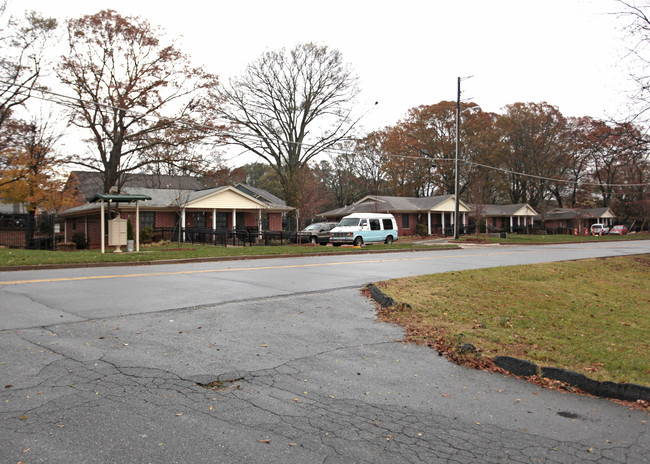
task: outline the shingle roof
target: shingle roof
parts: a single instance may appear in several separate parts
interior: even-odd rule
[[[612,214],[610,208],[606,207],[601,207],[599,208],[590,208],[586,209],[574,208],[557,208],[547,212],[543,219],[547,220],[559,220],[579,218],[602,218],[608,213]]]
[[[420,211],[433,209],[438,205],[454,197],[451,195],[439,195],[441,196],[425,197],[410,197],[388,196],[370,196],[363,199],[356,203],[355,205],[367,202],[378,202],[383,210],[389,211]]]
[[[286,206],[286,202],[279,198],[264,190],[253,187],[247,184],[240,183],[234,187],[238,189],[245,193],[266,203],[283,206]]]
[[[479,207],[481,208],[484,216],[495,217],[504,216],[502,217],[512,216],[519,212],[527,207],[533,211],[527,203],[522,203],[518,204],[498,205],[487,204],[477,205],[472,205],[472,209],[475,210]],[[537,215],[534,211],[532,216]]]
[[[381,196],[368,196],[351,205],[321,213],[319,216],[328,217],[337,217],[355,213],[382,212],[425,212],[435,210],[437,206],[453,198],[453,195],[442,195],[440,196],[418,198],[414,197]]]
[[[175,208],[179,208],[181,205],[186,204],[198,199],[228,188],[227,186],[195,191],[191,190],[176,189],[138,188],[128,187],[121,190],[124,194],[149,196],[151,200],[140,203],[142,209]],[[75,214],[97,210],[100,208],[100,204],[87,204],[66,210],[64,214]],[[287,208],[284,202],[269,194],[270,197],[276,199],[282,203],[274,203],[260,196],[256,199],[266,204],[271,209],[277,209],[286,210]],[[263,193],[263,190],[255,189]]]
[[[182,176],[160,175],[137,173],[130,173],[125,175],[125,179],[122,191],[128,188],[139,188],[185,190],[201,190],[207,187],[199,178],[191,176]],[[91,199],[94,195],[104,193],[103,179],[102,174],[98,172],[80,171],[73,171],[70,177],[76,179],[77,183],[77,187],[82,196],[87,200]]]

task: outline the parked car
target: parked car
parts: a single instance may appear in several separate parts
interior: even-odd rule
[[[605,235],[610,232],[609,231],[609,227],[608,227],[604,224],[597,223],[592,225],[591,224],[590,231],[592,235]]]
[[[344,217],[336,228],[332,229],[330,240],[334,246],[339,246],[343,244],[352,244],[356,246],[361,246],[367,243],[383,243],[390,244],[398,239],[398,230],[396,221],[392,214],[365,213],[356,213],[348,216]]]
[[[628,229],[626,226],[622,225],[615,225],[609,232],[609,234],[614,235],[625,235],[628,233]]]
[[[297,238],[302,243],[308,243],[325,245],[329,242],[331,230],[339,224],[335,222],[322,222],[320,223],[314,223],[308,226],[300,232]]]

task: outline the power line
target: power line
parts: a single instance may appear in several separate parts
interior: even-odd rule
[[[57,104],[73,109],[77,108],[79,103],[91,106],[95,106],[114,111],[122,111],[149,121],[164,119],[173,124],[177,123],[207,132],[215,132],[214,137],[246,138],[256,141],[263,141],[264,137],[256,134],[221,128],[199,124],[194,121],[177,117],[167,118],[149,113],[142,112],[132,109],[94,101],[85,100],[79,97],[73,97],[41,88],[30,90],[33,92],[40,92],[44,96],[31,95],[31,97]],[[561,179],[531,174],[465,160],[461,164],[472,165],[503,173],[553,182],[588,186],[624,188],[645,187],[650,186],[650,183],[626,184],[616,184],[583,182],[576,180]],[[444,162],[453,162],[455,158],[439,158],[431,156],[415,155],[398,155],[383,152],[369,154],[375,156],[415,161]],[[362,156],[365,154],[339,148],[328,147],[322,151],[342,155]],[[0,84],[5,84],[7,90],[15,86],[21,88],[25,86],[0,79]],[[283,143],[301,145],[305,147],[314,147],[314,144],[284,140],[279,141]],[[27,93],[18,91],[17,94],[28,96]]]

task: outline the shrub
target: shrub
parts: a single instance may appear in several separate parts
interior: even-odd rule
[[[134,230],[132,222],[130,218],[128,218],[127,221],[127,240],[134,240]]]
[[[145,226],[140,232],[140,242],[149,244],[152,243],[153,239],[154,232],[152,227],[150,226]]]
[[[427,235],[428,233],[428,228],[426,224],[417,224],[417,228],[416,230],[418,235],[423,236]]]
[[[77,249],[85,249],[87,244],[85,234],[82,232],[76,232],[78,233],[73,234],[71,241],[75,243]]]

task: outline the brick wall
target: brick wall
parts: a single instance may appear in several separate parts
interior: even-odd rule
[[[275,231],[279,231],[282,230],[282,214],[278,212],[279,213],[269,213],[269,230]]]

